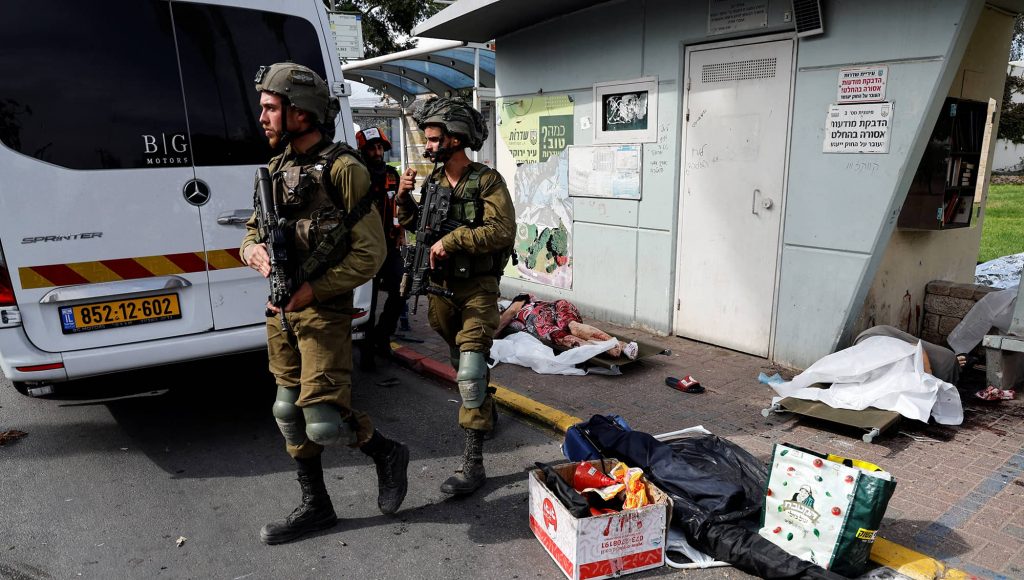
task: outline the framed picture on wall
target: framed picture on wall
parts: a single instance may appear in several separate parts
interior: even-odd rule
[[[597,83],[593,85],[594,97],[594,144],[633,143],[655,142],[657,138],[657,77],[645,77],[638,79]]]

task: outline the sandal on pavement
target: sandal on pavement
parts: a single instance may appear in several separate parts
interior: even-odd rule
[[[692,376],[688,375],[681,379],[671,377],[667,377],[665,380],[666,385],[683,392],[693,394],[697,394],[705,392],[705,388],[695,379]]]

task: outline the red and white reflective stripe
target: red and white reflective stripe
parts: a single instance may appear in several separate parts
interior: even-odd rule
[[[162,255],[110,259],[96,261],[19,267],[18,272],[22,289],[31,289],[125,280],[244,267],[237,248]]]

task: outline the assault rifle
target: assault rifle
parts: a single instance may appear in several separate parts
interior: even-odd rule
[[[257,218],[257,225],[261,240],[266,244],[271,270],[268,278],[270,289],[269,302],[280,309],[281,327],[284,332],[291,332],[285,316],[284,307],[290,301],[294,288],[292,278],[288,273],[292,267],[288,249],[285,227],[285,220],[279,216],[277,207],[273,194],[269,170],[265,167],[258,167],[254,199]],[[274,315],[268,308],[266,312],[267,317]]]
[[[434,271],[430,266],[430,251],[432,246],[446,234],[455,229],[454,225],[447,220],[452,188],[439,188],[435,178],[437,161],[435,156],[434,168],[421,189],[421,202],[416,231],[416,244],[403,247],[403,261],[404,271],[399,290],[400,296],[405,299],[411,296],[418,296],[428,294],[451,298],[453,294],[450,290],[434,283],[432,279]],[[417,311],[418,302],[414,301],[413,314]]]

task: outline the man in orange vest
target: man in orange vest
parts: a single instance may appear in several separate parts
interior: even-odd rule
[[[373,292],[367,336],[361,347],[360,365],[365,371],[375,368],[374,354],[379,354],[387,358],[391,357],[390,338],[394,332],[406,302],[400,297],[399,286],[403,270],[401,248],[404,243],[404,230],[398,222],[395,198],[399,182],[399,175],[396,169],[384,162],[384,153],[391,150],[392,146],[386,134],[376,127],[370,127],[356,133],[357,145],[370,173],[371,181],[370,195],[374,196],[376,204],[382,218],[388,252],[384,263],[374,279]],[[388,294],[379,316],[375,321],[377,294],[381,289]]]

